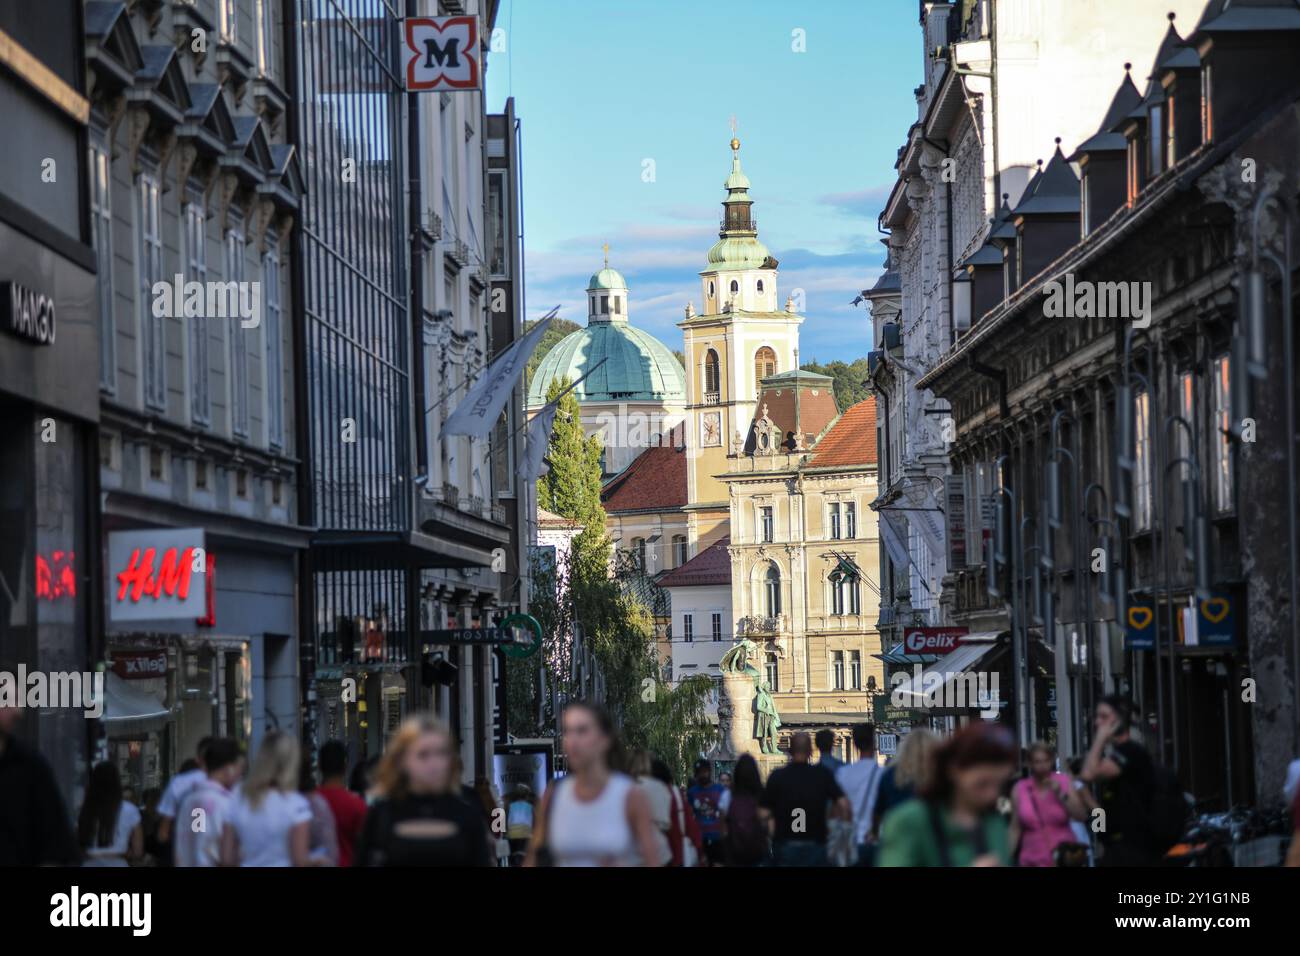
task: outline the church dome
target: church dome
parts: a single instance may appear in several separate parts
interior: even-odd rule
[[[672,351],[653,336],[623,321],[593,321],[585,328],[571,333],[551,348],[538,366],[529,388],[527,402],[530,407],[543,406],[552,383],[562,377],[575,382],[605,358],[605,363],[573,390],[579,402],[644,401],[685,403],[685,372]],[[613,270],[606,269],[593,278],[593,282],[602,275]]]
[[[715,242],[706,256],[711,270],[745,270],[762,268],[770,256],[768,248],[755,237],[727,235]]]
[[[621,273],[607,266],[592,276],[587,287],[588,291],[608,289],[626,289],[627,285]]]

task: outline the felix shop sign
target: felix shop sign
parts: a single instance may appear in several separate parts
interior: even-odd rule
[[[117,622],[198,619],[207,614],[207,557],[203,528],[110,532],[109,537],[109,556],[107,589],[111,621]]]
[[[904,653],[920,655],[946,655],[956,649],[962,642],[962,638],[969,633],[967,627],[920,627],[904,631]]]

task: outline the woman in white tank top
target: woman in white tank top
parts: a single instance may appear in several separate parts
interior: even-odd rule
[[[536,827],[525,865],[538,866],[545,855],[554,866],[622,866],[643,865],[645,861],[659,862],[650,810],[644,794],[629,776],[610,770],[610,754],[616,744],[612,725],[606,713],[582,702],[568,705],[562,716],[562,739],[570,773],[547,789],[539,813],[541,827]]]

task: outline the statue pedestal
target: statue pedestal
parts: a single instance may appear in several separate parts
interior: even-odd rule
[[[761,757],[758,740],[754,736],[754,718],[753,703],[755,695],[754,680],[749,674],[734,672],[723,672],[720,686],[718,707],[720,738],[718,746],[719,759],[734,760],[747,753],[757,758]]]

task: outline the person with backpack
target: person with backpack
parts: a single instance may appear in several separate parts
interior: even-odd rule
[[[1108,695],[1098,701],[1094,721],[1094,739],[1085,759],[1081,774],[1083,781],[1093,784],[1097,803],[1105,813],[1099,834],[1102,852],[1097,865],[1110,867],[1155,866],[1160,864],[1163,854],[1178,841],[1186,825],[1189,809],[1178,780],[1171,771],[1156,764],[1142,744],[1131,736],[1132,706],[1127,700],[1117,695]]]
[[[841,766],[836,773],[836,781],[847,796],[853,813],[854,840],[857,849],[857,866],[872,866],[875,851],[874,810],[885,771],[876,761],[876,732],[873,724],[865,723],[854,726],[852,732],[853,743],[860,755],[856,763]]]
[[[760,804],[763,788],[757,763],[751,755],[745,754],[737,761],[733,776],[731,801],[726,816],[725,861],[727,866],[740,867],[758,866],[768,862],[770,855],[767,822]]]
[[[1004,786],[1015,770],[1018,752],[1010,732],[1004,725],[979,721],[961,728],[937,749],[932,776],[918,797],[906,801],[884,815],[876,864],[882,867],[992,867],[1012,865],[1007,819],[996,809]]]

